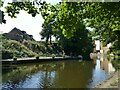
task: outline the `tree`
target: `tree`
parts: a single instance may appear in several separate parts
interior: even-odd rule
[[[88,53],[90,53],[91,44],[89,39],[91,39],[88,36],[88,32],[85,28],[85,25],[83,23],[83,19],[81,18],[82,16],[81,11],[82,13],[82,9],[79,5],[79,3],[68,3],[64,2],[57,5],[59,6],[55,9],[55,19],[54,19],[55,21],[54,26],[56,30],[56,35],[58,39],[59,44],[62,45],[63,49],[67,55],[71,55],[72,54],[73,56],[80,55],[80,54],[85,55],[85,54],[89,55]],[[49,19],[48,17],[47,19]],[[89,48],[89,52],[88,51]],[[85,41],[87,42],[84,42]]]
[[[109,43],[111,43],[113,44],[110,50],[116,54],[116,52],[120,51],[120,12],[120,2],[116,2],[112,3],[108,2],[91,2],[93,3],[85,2],[62,2],[58,4],[54,5],[51,5],[47,3],[44,1],[42,2],[38,0],[39,1],[31,2],[17,2],[9,3],[9,6],[6,7],[6,12],[7,12],[9,16],[14,17],[12,18],[16,17],[15,14],[18,14],[20,10],[24,10],[26,11],[34,17],[37,14],[41,14],[45,21],[43,27],[44,25],[44,28],[49,26],[49,24],[50,20],[54,21],[54,25],[53,23],[52,26],[54,29],[52,34],[60,41],[64,40],[65,38],[67,41],[71,41],[70,39],[74,38],[77,36],[73,33],[78,32],[77,30],[82,30],[84,25],[83,26],[84,21],[88,22],[85,24],[88,25],[90,27],[95,28],[95,34],[98,35],[100,40],[104,42],[105,45]],[[38,5],[38,7],[35,6]],[[4,21],[3,19],[2,22]],[[81,48],[83,48],[82,46]],[[88,47],[87,49],[89,49]],[[44,32],[44,29],[43,30]]]
[[[43,28],[41,32],[40,31],[40,35],[42,35],[42,39],[46,38],[46,42],[47,44],[49,39],[50,39],[50,43],[51,45],[52,34],[53,36],[52,27],[52,23],[50,21],[47,25],[43,24],[42,26]]]
[[[5,16],[3,10],[2,12],[1,8],[3,5],[3,1],[0,0],[0,23],[6,23],[6,19],[5,21],[4,16]]]
[[[120,12],[119,14],[120,10],[120,3],[118,2],[108,3],[110,2],[99,3],[101,2],[97,3],[99,2],[95,3],[88,3],[84,4],[85,8],[85,11],[84,18],[88,18],[87,21],[89,22],[89,26],[92,27],[93,27],[97,29],[95,31],[97,35],[99,35],[100,38],[98,38],[106,44],[111,43],[113,44],[110,50],[113,52],[115,51],[119,51],[120,49],[120,42],[119,44],[120,40],[120,33],[119,35],[120,31],[120,25],[119,27],[120,21]]]
[[[36,2],[37,5],[39,5],[39,8],[35,7],[35,4],[32,2],[12,2],[14,3],[9,3],[9,6],[6,7],[6,11],[10,17],[16,17],[15,14],[19,13],[20,10],[24,10],[26,11],[34,17],[37,14],[41,13],[41,14],[45,21],[44,21],[43,25],[43,29],[41,33],[41,36],[42,34],[43,38],[46,38],[46,42],[48,42],[48,39],[53,35],[57,38],[60,44],[61,45],[62,45],[66,53],[66,54],[70,55],[72,52],[74,56],[75,55],[83,54],[87,53],[88,49],[89,41],[90,41],[88,37],[88,32],[85,28],[84,22],[83,19],[83,4],[81,3],[73,2],[75,3],[70,3],[64,2],[54,5],[47,4],[46,2]],[[85,41],[87,42],[84,42]]]

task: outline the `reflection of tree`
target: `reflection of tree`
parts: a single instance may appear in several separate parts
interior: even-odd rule
[[[65,65],[63,70],[61,71],[57,71],[56,75],[57,74],[55,79],[56,79],[54,83],[54,85],[55,87],[53,88],[85,88],[89,81],[90,78],[91,80],[92,74],[92,66],[93,68],[92,64],[93,65],[91,61],[84,61],[81,63],[74,61],[70,62],[72,61],[68,62],[65,62]]]
[[[2,90],[15,90],[22,87],[20,87],[20,86],[9,81],[8,80],[7,84],[4,85],[3,83]]]
[[[16,66],[16,69],[15,69],[11,67],[10,70],[7,68],[8,70],[9,71],[1,74],[3,74],[2,76],[2,80],[3,78],[2,82],[5,83],[10,80],[11,81],[10,85],[15,86],[13,85],[18,85],[20,81],[24,82],[26,79],[27,78],[34,74],[35,73],[39,71],[41,71],[43,73],[43,77],[42,77],[44,82],[43,86],[46,88],[47,88],[49,84],[49,87],[52,81],[52,73],[57,70],[61,68],[61,70],[64,66],[64,63],[60,63],[56,62],[55,63],[51,63],[47,62],[49,63],[38,64],[28,65],[24,65]]]
[[[40,88],[49,88],[52,84],[52,79],[51,72],[50,72],[46,70],[46,72],[45,70],[42,74],[42,77],[39,79],[41,79],[39,85],[40,83]]]
[[[53,86],[53,82],[55,77],[56,71],[60,69],[61,71],[63,69],[64,65],[64,63],[55,63],[57,64],[49,65],[51,64],[46,64],[43,66],[43,70],[44,70],[42,73],[42,77],[41,75],[39,82],[40,80],[39,84],[40,88],[46,88],[44,89],[49,88]],[[50,67],[51,65],[52,69]]]

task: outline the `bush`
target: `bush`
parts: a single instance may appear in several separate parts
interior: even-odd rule
[[[2,50],[2,59],[12,59],[13,57],[13,52],[9,50]]]
[[[32,41],[28,40],[25,40],[21,43],[17,41],[13,40],[3,40],[2,49],[2,54],[3,52],[2,57],[4,59],[12,59],[14,57],[20,58],[25,57],[29,57],[44,56],[52,56],[52,54],[55,54],[57,56],[62,56],[62,52],[61,51],[63,50],[59,49],[58,48],[60,47],[56,47],[53,45],[46,46],[45,43],[41,42]]]
[[[36,56],[36,53],[33,52],[27,48],[27,47],[20,43],[14,40],[4,40],[2,45],[3,45],[2,49],[3,47],[2,52],[2,58],[5,59],[10,59],[14,57],[20,58],[25,57],[31,57]]]
[[[112,64],[113,66],[116,70],[120,69],[120,60],[116,59],[118,60],[112,60]]]

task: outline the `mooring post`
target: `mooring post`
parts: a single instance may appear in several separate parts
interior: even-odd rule
[[[39,60],[39,56],[38,57],[37,55],[36,60]]]
[[[15,58],[13,58],[14,61],[18,61],[17,60],[16,56]]]
[[[13,59],[13,63],[17,63],[17,58],[15,56]]]

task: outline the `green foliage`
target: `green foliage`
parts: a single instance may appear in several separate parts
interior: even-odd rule
[[[3,1],[0,0],[0,7],[4,6],[3,5]]]
[[[116,70],[120,69],[120,60],[116,59],[118,60],[112,60],[112,64],[115,69]]]
[[[0,10],[0,23],[6,23],[6,19],[5,21],[4,17],[5,16],[3,11]]]
[[[88,24],[89,22],[89,26],[92,27],[96,28],[95,33],[95,34],[99,35],[100,38],[99,39],[104,42],[105,45],[109,43],[112,43],[113,45],[111,49],[112,53],[113,52],[117,50],[120,50],[119,44],[120,40],[119,37],[120,39],[120,25],[119,27],[120,21],[119,23],[120,19],[119,17],[120,15],[120,3],[118,2],[108,3],[110,2],[106,2],[102,3],[98,2],[96,3],[88,3],[84,4],[85,9],[86,13],[84,15],[85,17],[83,18],[88,18],[87,21]]]
[[[82,16],[82,12],[83,8],[81,8],[80,3],[70,3],[62,2],[62,3],[55,5],[51,5],[47,4],[47,8],[44,7],[44,9],[40,11],[43,13],[42,16],[45,20],[43,25],[43,29],[40,34],[41,34],[44,40],[45,36],[47,38],[46,41],[48,41],[48,36],[52,36],[53,35],[56,39],[56,40],[63,49],[65,53],[65,54],[70,55],[76,56],[82,54],[83,56],[87,55],[87,57],[92,50],[92,46],[90,42],[91,41],[89,37],[88,36],[88,32],[85,28],[85,25],[83,23]],[[51,13],[48,12],[51,11]],[[45,15],[46,14],[48,15]],[[87,42],[84,42],[85,41]]]
[[[91,36],[88,37],[89,32],[81,33],[83,32],[85,27],[83,23],[85,22],[86,26],[89,26],[96,29],[95,30],[92,35],[94,35],[95,38],[99,39],[104,42],[105,45],[112,42],[113,46],[111,49],[112,52],[115,52],[116,50],[120,50],[120,38],[120,17],[119,19],[120,13],[120,4],[117,2],[113,3],[105,2],[91,2],[93,3],[85,2],[62,2],[58,4],[54,5],[51,5],[45,2],[41,2],[34,1],[36,2],[15,2],[8,4],[10,5],[6,7],[6,11],[11,17],[15,17],[15,14],[19,13],[20,10],[24,10],[26,11],[34,17],[36,14],[40,13],[42,16],[44,20],[43,29],[41,33],[40,33],[44,39],[45,38],[46,38],[46,42],[48,42],[48,39],[52,37],[50,36],[55,36],[57,40],[64,49],[64,50],[68,50],[68,48],[73,48],[70,52],[74,52],[76,53],[80,52],[85,54],[90,48],[92,46],[90,44],[90,47],[88,45],[91,43],[86,43],[87,41],[90,42],[91,40]],[[77,48],[82,48],[80,49],[82,50],[78,49],[80,51],[74,50],[75,46]],[[40,7],[36,7],[35,5],[36,4]],[[67,44],[68,45],[70,46],[67,47]],[[81,44],[77,43],[80,42]],[[67,51],[65,52],[69,52],[69,51]],[[81,41],[80,39],[81,37]],[[84,47],[85,45],[85,49]]]
[[[82,22],[83,24],[81,12],[79,11],[82,11],[81,8],[77,2],[72,3],[62,2],[59,7],[58,10],[58,14],[56,20],[56,26],[57,26],[62,30],[62,34],[67,38],[69,38],[73,36],[74,32],[80,28],[82,28],[80,29],[84,28],[84,24],[83,26]]]
[[[48,24],[43,24],[42,26],[43,28],[41,32],[40,33],[41,37],[42,35],[42,39],[45,39],[46,37],[46,42],[47,44],[49,39],[50,39],[50,43],[51,45],[52,34],[53,36],[52,26],[51,22],[46,23]]]
[[[15,57],[20,58],[24,57],[28,57],[43,56],[52,56],[52,54],[55,54],[57,56],[62,56],[62,54],[61,49],[57,46],[53,46],[55,45],[47,46],[47,48],[44,42],[38,42],[29,40],[25,40],[22,42],[21,43],[17,41],[13,40],[7,40],[3,39],[2,44],[2,57],[3,59],[7,59]]]
[[[27,13],[31,14],[34,18],[36,15],[37,13],[38,15],[38,13],[37,9],[33,3],[34,2],[13,2],[8,4],[10,5],[4,8],[6,8],[6,12],[9,13],[7,14],[13,18],[16,18],[16,14],[20,14],[19,13],[20,10],[24,10],[28,12]]]
[[[6,50],[2,49],[2,59],[8,59],[13,58],[13,53],[15,52],[8,50]]]
[[[84,56],[85,59],[89,57],[88,55],[89,55],[91,51],[92,53],[92,46],[90,38],[88,36],[88,30],[84,28],[83,29],[79,29],[75,31],[77,32],[74,32],[73,36],[71,38],[67,39],[67,38],[63,36],[62,39],[60,39],[59,43],[61,44],[66,55],[68,55],[75,56],[80,55]]]
[[[2,43],[2,57],[3,59],[17,57],[32,57],[36,55],[36,53],[35,53],[27,48],[27,47],[16,41],[12,40],[4,40]]]
[[[48,53],[48,54],[57,53],[61,52],[59,46],[55,46],[55,45],[48,45],[48,46],[46,46],[46,43],[43,42],[30,41],[30,40],[27,40],[22,43],[28,48],[32,51],[41,55],[43,54],[47,54]],[[57,49],[58,49],[58,52],[57,52]],[[58,48],[59,48],[59,49]]]

